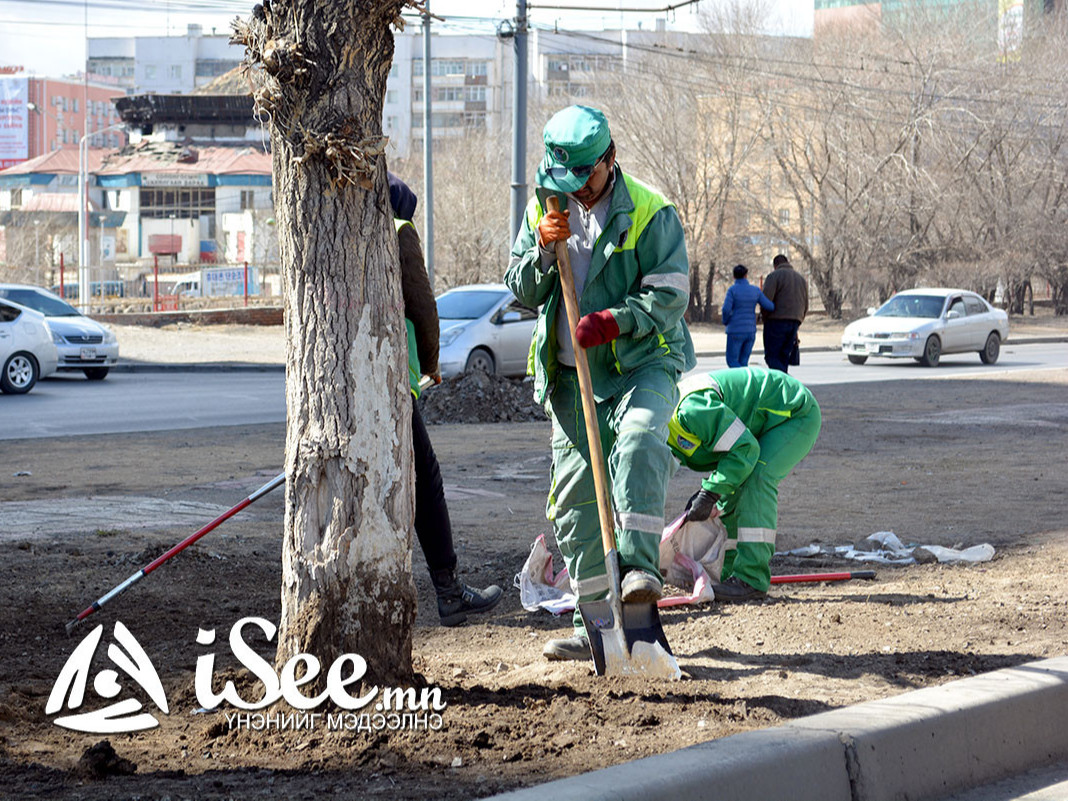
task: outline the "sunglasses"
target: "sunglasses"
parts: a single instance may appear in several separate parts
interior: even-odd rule
[[[608,153],[606,152],[591,165],[576,167],[569,169],[563,166],[556,166],[550,167],[547,171],[550,176],[556,179],[564,178],[569,172],[577,178],[588,178],[593,171],[604,160]]]

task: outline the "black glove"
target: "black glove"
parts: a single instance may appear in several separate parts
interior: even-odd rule
[[[702,488],[690,498],[685,510],[686,512],[687,521],[705,521],[717,511],[716,505],[721,496]]]

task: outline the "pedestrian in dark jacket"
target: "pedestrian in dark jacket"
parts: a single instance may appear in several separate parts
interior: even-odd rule
[[[726,362],[731,368],[748,366],[749,359],[756,336],[756,315],[755,311],[757,304],[767,312],[773,311],[775,306],[758,287],[750,284],[746,277],[748,270],[745,265],[739,264],[733,268],[735,283],[728,289],[724,301],[721,314],[722,321],[726,327],[727,340],[726,351]]]
[[[798,364],[799,328],[808,311],[808,292],[807,283],[803,276],[794,269],[784,254],[774,256],[772,274],[764,281],[763,292],[774,304],[775,310],[765,315],[763,338],[765,360],[769,368],[788,373],[789,364]]]

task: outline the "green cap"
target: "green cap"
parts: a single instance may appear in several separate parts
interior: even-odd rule
[[[578,105],[573,105],[565,108],[555,114],[545,125],[543,135],[546,151],[535,178],[540,185],[556,192],[571,193],[581,188],[589,178],[590,169],[607,150],[611,141],[611,136],[605,115],[599,109]],[[581,167],[579,176],[572,171]]]

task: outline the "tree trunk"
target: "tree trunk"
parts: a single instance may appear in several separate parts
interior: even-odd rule
[[[415,614],[415,594],[411,576],[411,531],[413,520],[411,402],[407,381],[407,354],[396,240],[382,158],[382,101],[394,48],[390,26],[405,2],[335,4],[326,0],[278,0],[270,7],[256,6],[252,20],[236,23],[234,40],[247,46],[258,109],[270,118],[275,204],[283,278],[287,347],[286,502],[283,545],[282,608],[276,661],[280,665],[297,652],[313,654],[325,668],[341,653],[355,653],[367,660],[369,681],[397,683],[411,677],[411,629]]]

